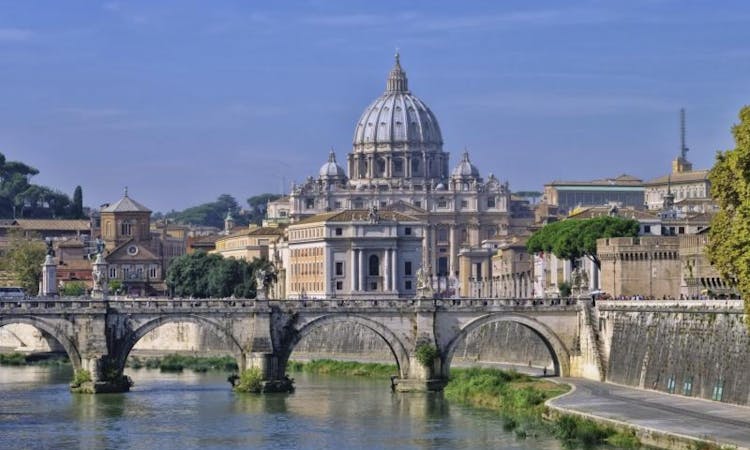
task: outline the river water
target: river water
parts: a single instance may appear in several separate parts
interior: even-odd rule
[[[295,394],[252,395],[232,393],[223,373],[166,373],[144,369],[127,371],[136,384],[130,393],[102,395],[72,395],[66,386],[72,376],[70,368],[30,367],[0,367],[0,448],[109,449],[194,449],[243,448],[276,449],[308,448],[315,449],[526,449],[543,450],[562,449],[561,445],[551,437],[516,439],[514,433],[505,431],[497,414],[450,403],[439,394],[399,394],[390,392],[390,381],[294,373],[297,387]]]

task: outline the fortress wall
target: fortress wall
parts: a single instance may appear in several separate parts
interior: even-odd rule
[[[674,307],[652,302],[599,302],[600,329],[609,351],[607,381],[637,387],[710,399],[719,397],[723,402],[750,405],[750,337],[740,301],[715,301],[670,302]]]

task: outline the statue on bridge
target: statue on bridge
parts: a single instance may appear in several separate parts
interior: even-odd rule
[[[426,270],[423,266],[420,266],[416,273],[416,282],[417,298],[434,298],[434,293],[432,287],[432,279],[431,270],[428,265]]]

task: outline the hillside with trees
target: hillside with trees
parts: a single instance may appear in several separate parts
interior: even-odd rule
[[[86,217],[83,210],[83,198],[81,186],[76,187],[73,201],[67,194],[51,188],[31,183],[31,178],[39,173],[39,170],[22,162],[16,161],[8,161],[2,153],[0,153],[0,218],[7,219],[19,218],[34,219],[77,219]]]
[[[213,202],[204,203],[181,211],[172,211],[163,215],[164,218],[177,223],[223,228],[225,218],[228,212],[232,215],[236,226],[246,226],[251,223],[259,225],[265,216],[267,202],[281,198],[278,194],[265,193],[247,198],[248,209],[241,209],[236,199],[228,194],[222,194]]]

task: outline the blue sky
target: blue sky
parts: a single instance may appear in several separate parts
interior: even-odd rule
[[[646,179],[665,174],[679,149],[679,107],[687,108],[689,157],[698,168],[711,167],[716,150],[734,147],[730,129],[742,105],[750,103],[750,1],[488,1],[484,2],[396,1],[146,1],[0,1],[0,152],[41,169],[34,181],[71,193],[76,184],[82,184],[87,206],[117,200],[126,184],[132,196],[155,210],[179,209],[231,193],[241,201],[263,191],[281,192],[282,187],[316,174],[332,146],[341,162],[350,148],[355,124],[364,108],[382,92],[398,46],[412,91],[425,101],[438,117],[453,166],[465,146],[484,176],[491,172],[510,183],[512,190],[541,190],[543,183],[556,179],[590,179],[629,173]]]

